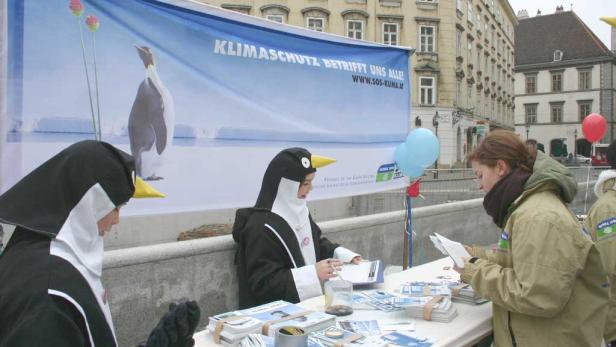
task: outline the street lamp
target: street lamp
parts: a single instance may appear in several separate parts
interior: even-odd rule
[[[526,140],[530,139],[529,138],[530,123],[528,122],[525,123],[526,136]]]
[[[438,129],[440,117],[439,116],[438,112],[437,110],[432,120],[432,125],[434,126],[435,130],[435,134],[438,140]],[[435,179],[438,178],[438,156],[437,158],[434,165],[435,172],[434,173],[434,177]]]
[[[574,130],[574,159],[576,159],[577,155],[577,140],[578,132],[577,128],[575,129]]]

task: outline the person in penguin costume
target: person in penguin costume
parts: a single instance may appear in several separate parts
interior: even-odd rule
[[[302,148],[290,148],[282,151],[273,158],[266,170],[259,195],[253,208],[241,209],[237,211],[233,230],[233,238],[238,244],[235,261],[237,266],[239,286],[239,304],[242,309],[278,300],[283,300],[294,303],[316,296],[322,295],[321,282],[335,276],[334,270],[345,262],[359,263],[362,259],[358,254],[331,242],[326,238],[321,236],[321,230],[311,217],[306,204],[306,198],[311,189],[316,169],[331,163],[336,160],[315,155]]]
[[[43,346],[117,346],[106,290],[101,281],[103,262],[103,235],[119,222],[119,210],[132,197],[165,197],[135,175],[133,158],[109,144],[96,141],[82,141],[68,147],[41,165],[0,196],[0,222],[17,226],[0,258],[0,347]],[[172,307],[151,334],[146,345],[154,347],[171,346],[189,346],[200,315],[198,306],[193,302],[185,302]]]

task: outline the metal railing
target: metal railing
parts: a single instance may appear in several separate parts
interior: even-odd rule
[[[421,179],[421,192],[473,192],[480,193],[479,188],[472,169],[426,169]],[[596,181],[601,172],[610,167],[601,167],[586,165],[581,166],[569,166],[568,168],[572,173],[578,183],[591,182]]]

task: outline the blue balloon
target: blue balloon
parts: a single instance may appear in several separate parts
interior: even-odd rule
[[[405,144],[404,142],[399,144],[396,148],[394,155],[395,160],[397,165],[400,170],[405,176],[412,177],[418,177],[423,174],[424,168],[420,166],[413,164],[407,150],[406,142]]]
[[[417,128],[410,132],[406,139],[406,150],[410,158],[411,164],[425,168],[431,165],[438,157],[440,148],[438,139],[429,129],[423,128]]]

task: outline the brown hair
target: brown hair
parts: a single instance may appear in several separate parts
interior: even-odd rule
[[[534,159],[524,142],[520,139],[518,135],[511,131],[505,130],[496,130],[489,133],[487,137],[480,143],[478,147],[469,154],[468,161],[476,161],[481,163],[490,167],[496,166],[497,160],[502,160],[508,164],[512,169],[518,167],[527,172],[532,172],[532,168]]]

